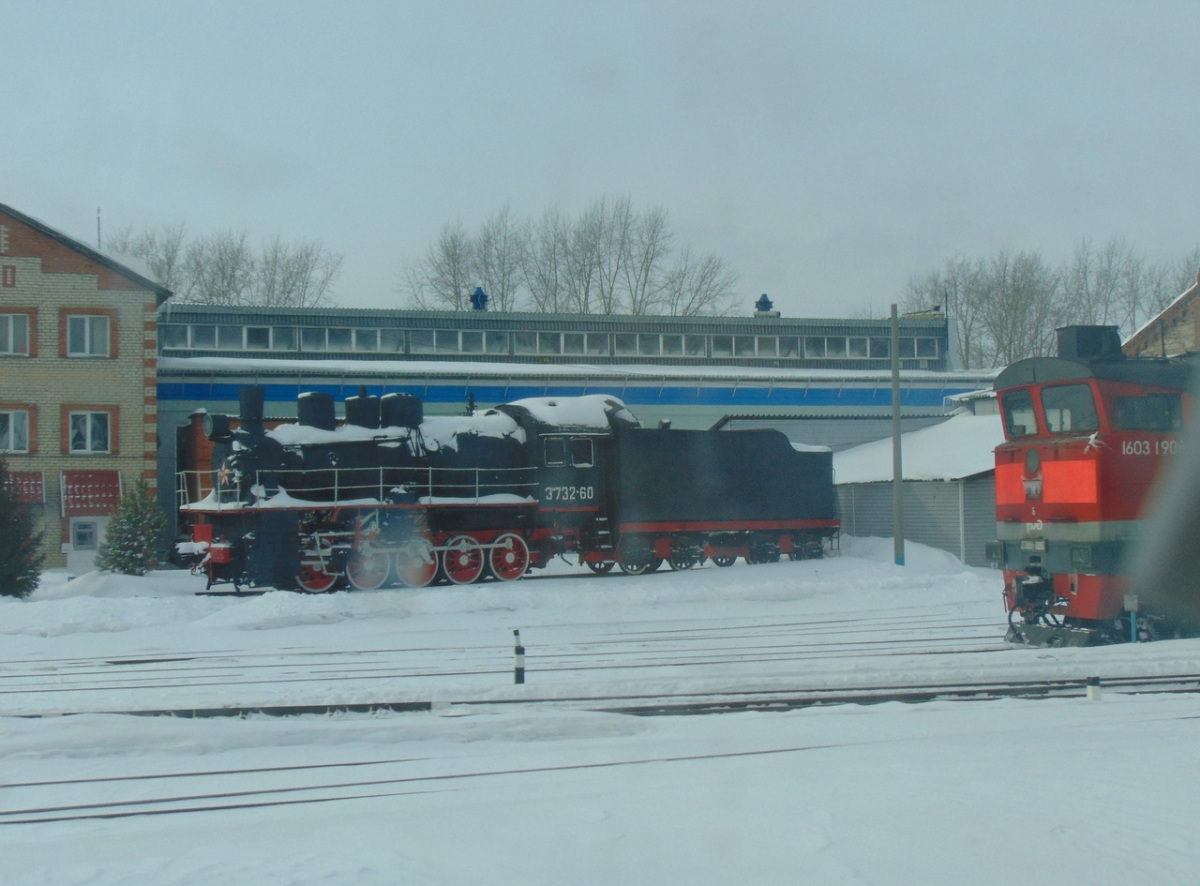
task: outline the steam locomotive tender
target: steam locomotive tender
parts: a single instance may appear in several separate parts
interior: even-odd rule
[[[1122,354],[1117,327],[1072,326],[1058,329],[1058,356],[1026,359],[1006,367],[994,381],[1007,440],[995,450],[997,539],[988,545],[989,560],[1004,571],[1004,599],[1009,615],[1009,640],[1040,645],[1083,645],[1131,638],[1150,639],[1171,628],[1157,612],[1137,610],[1127,576],[1130,552],[1142,529],[1148,494],[1164,463],[1176,452],[1185,411],[1190,409],[1190,361],[1180,358],[1128,358]]]
[[[407,394],[350,397],[345,403],[345,423],[337,422],[333,398],[321,392],[300,395],[297,423],[265,427],[262,389],[242,388],[240,422],[221,415],[205,416],[205,432],[212,445],[212,467],[180,474],[181,518],[191,526],[192,541],[180,546],[196,555],[211,585],[292,588],[318,593],[344,586],[371,590],[392,582],[418,588],[440,580],[462,585],[488,578],[510,582],[568,552],[601,575],[616,567],[635,575],[663,565],[686,570],[710,558],[719,566],[731,566],[739,556],[752,563],[821,556],[839,533],[830,451],[799,451],[777,430],[705,431],[643,428],[619,399],[602,395],[522,400],[462,416],[424,416],[421,399]]]

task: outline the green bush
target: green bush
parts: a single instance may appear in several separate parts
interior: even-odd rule
[[[116,513],[108,525],[105,539],[97,553],[96,564],[101,570],[123,574],[140,576],[158,566],[158,550],[166,525],[166,518],[150,493],[144,479],[139,478],[132,489],[123,495]]]
[[[37,588],[44,555],[40,552],[41,532],[34,532],[31,510],[18,502],[15,492],[9,485],[7,466],[0,459],[0,595],[25,598]]]

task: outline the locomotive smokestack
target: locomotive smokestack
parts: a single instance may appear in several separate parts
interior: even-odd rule
[[[264,388],[258,385],[241,387],[239,393],[240,404],[239,408],[241,428],[249,433],[259,434],[263,433],[264,405]]]

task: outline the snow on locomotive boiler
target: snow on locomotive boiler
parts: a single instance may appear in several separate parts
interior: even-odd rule
[[[266,428],[263,419],[263,389],[243,388],[240,423],[220,415],[205,416],[205,433],[212,444],[212,468],[180,473],[181,513],[191,524],[193,541],[181,546],[201,555],[209,583],[326,591],[344,585],[370,590],[391,582],[418,588],[439,579],[462,585],[487,578],[510,582],[568,552],[600,575],[617,566],[631,575],[656,569],[664,562],[684,570],[711,558],[719,566],[729,566],[740,556],[752,563],[820,556],[839,530],[829,451],[799,451],[777,430],[705,431],[642,428],[620,400],[605,395],[527,399],[461,416],[425,416],[420,398],[404,394],[350,397],[345,403],[345,422],[338,422],[332,397],[321,392],[300,395],[297,422]]]
[[[988,545],[989,559],[1004,572],[1004,596],[1009,615],[1009,639],[1036,644],[1082,644],[1128,638],[1132,634],[1126,607],[1128,557],[1142,527],[1146,499],[1165,459],[1175,453],[1188,397],[1190,362],[1179,358],[1126,358],[1122,353],[1117,328],[1075,326],[1058,329],[1058,356],[1022,360],[1005,368],[995,381],[1006,441],[995,449],[997,539]],[[1164,626],[1155,612],[1135,612],[1133,628],[1143,639],[1155,636]]]

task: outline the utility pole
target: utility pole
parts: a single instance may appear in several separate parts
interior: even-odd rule
[[[905,565],[903,511],[903,485],[901,429],[899,331],[897,305],[893,303],[891,307],[891,370],[892,396],[893,479],[894,563],[901,566]]]

